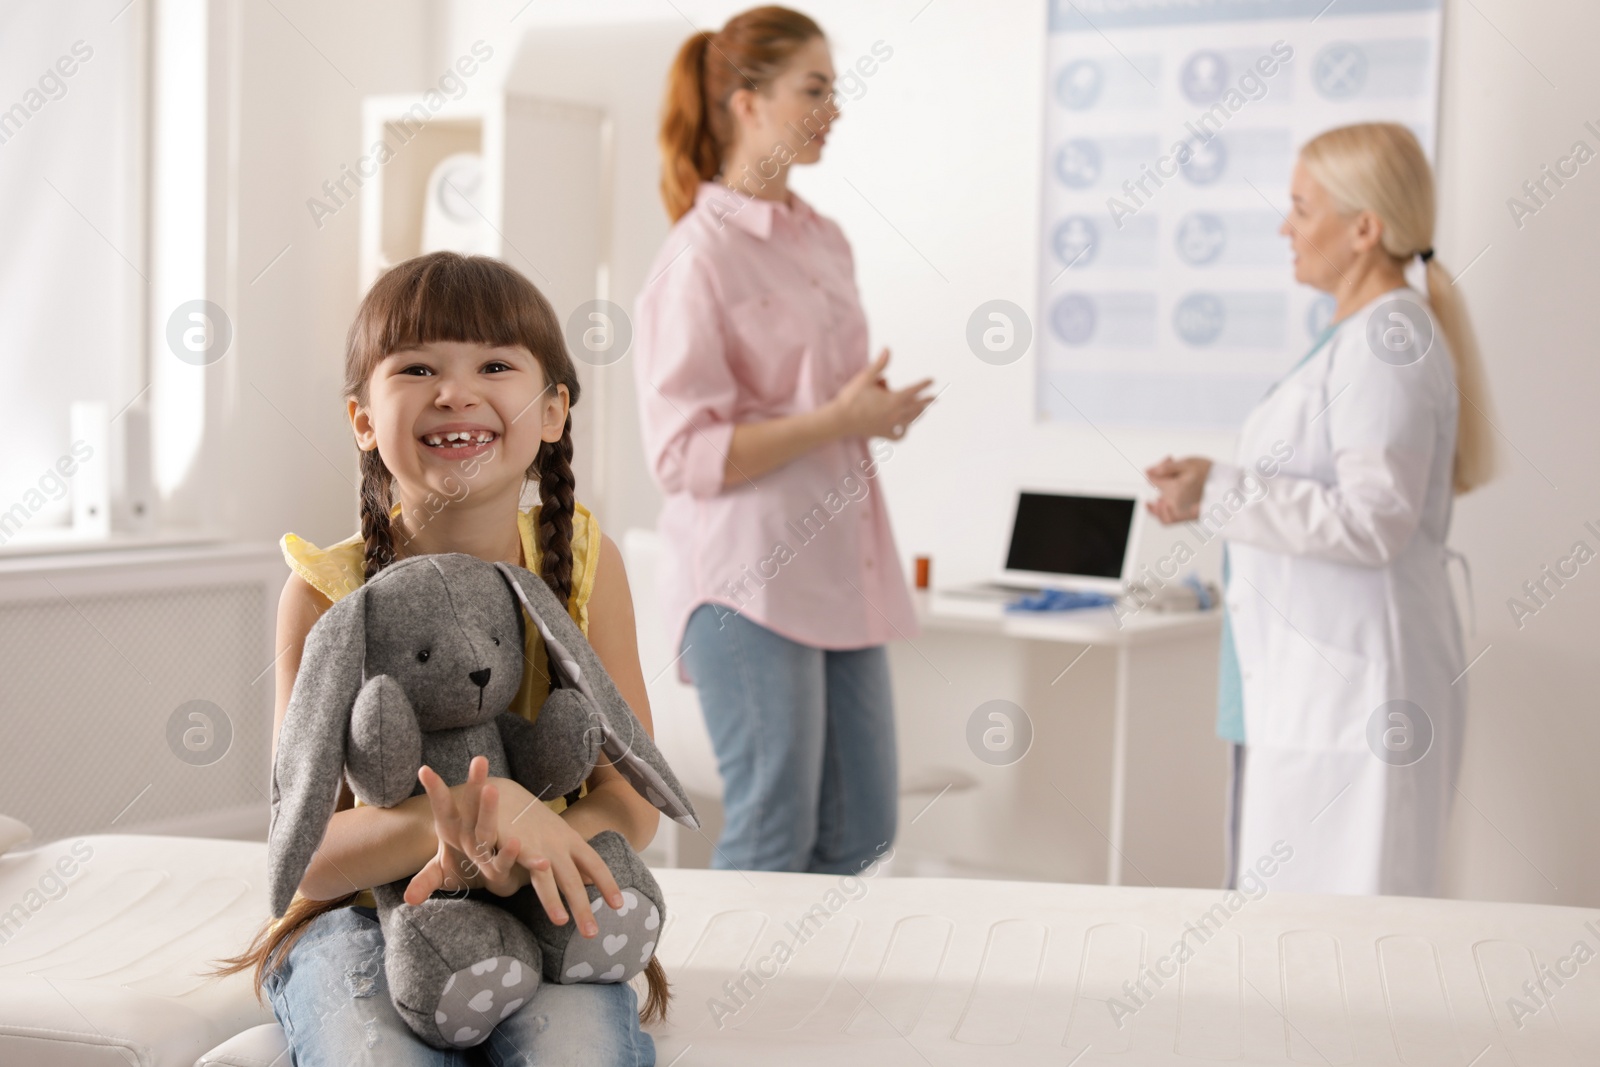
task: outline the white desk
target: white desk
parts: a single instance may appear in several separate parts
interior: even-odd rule
[[[1107,868],[1109,885],[1122,883],[1127,809],[1127,786],[1130,665],[1133,650],[1178,639],[1210,637],[1220,632],[1221,613],[1217,610],[1202,612],[1159,612],[1148,608],[1119,621],[1110,608],[1052,612],[1005,612],[1001,601],[979,600],[941,595],[936,591],[916,591],[912,597],[923,629],[976,633],[1074,645],[1110,647],[1116,651]]]

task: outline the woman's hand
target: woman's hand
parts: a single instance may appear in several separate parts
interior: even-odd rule
[[[1149,512],[1165,525],[1194,520],[1199,517],[1199,506],[1212,463],[1209,459],[1198,457],[1175,459],[1169,456],[1146,470],[1147,479],[1160,491],[1160,498],[1146,505]]]
[[[935,398],[918,395],[932,384],[933,378],[924,379],[902,390],[890,390],[882,375],[891,355],[885,347],[874,362],[851,378],[828,404],[841,436],[883,437],[898,441],[913,422]]]
[[[440,888],[453,892],[482,887],[500,896],[509,896],[528,882],[516,862],[520,843],[515,836],[501,836],[499,822],[499,790],[487,781],[488,760],[478,755],[469,764],[468,782],[451,788],[429,767],[420,768],[419,777],[429,797],[439,846],[436,855],[408,884],[404,897],[408,904],[419,905]]]

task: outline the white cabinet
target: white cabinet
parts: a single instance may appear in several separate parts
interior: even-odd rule
[[[361,184],[360,290],[363,294],[383,270],[425,251],[425,237],[452,250],[492,255],[515,267],[542,291],[564,324],[584,399],[573,409],[574,471],[586,500],[604,491],[596,479],[603,470],[605,383],[595,370],[605,362],[583,348],[580,341],[593,327],[593,303],[609,298],[612,201],[612,135],[610,118],[598,108],[510,93],[502,93],[474,100],[446,101],[430,111],[427,97],[401,95],[368,97],[363,104],[362,154],[356,167]]]

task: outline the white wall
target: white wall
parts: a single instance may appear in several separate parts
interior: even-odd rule
[[[235,8],[242,20],[238,126],[237,295],[228,310],[235,324],[234,406],[227,442],[229,459],[220,502],[239,537],[276,541],[287,530],[326,545],[356,530],[356,453],[339,399],[344,338],[359,299],[356,268],[359,206],[352,202],[318,228],[305,203],[366,150],[360,143],[360,102],[364,95],[418,90],[435,81],[431,5],[423,0],[321,4],[305,0],[274,0],[273,4],[240,3]]]
[[[1512,621],[1507,600],[1581,539],[1600,547],[1582,524],[1600,518],[1600,433],[1596,429],[1593,400],[1600,395],[1600,367],[1593,357],[1593,284],[1600,262],[1593,236],[1600,221],[1600,173],[1591,165],[1518,230],[1506,201],[1581,137],[1594,150],[1600,143],[1582,124],[1600,117],[1600,74],[1580,44],[1600,30],[1600,9],[1586,3],[1500,4],[1451,4],[1447,23],[1442,155],[1441,255],[1459,269],[1488,247],[1462,280],[1486,354],[1502,437],[1506,475],[1460,506],[1453,540],[1473,560],[1479,628],[1469,647],[1488,650],[1471,672],[1471,725],[1452,855],[1452,886],[1464,897],[1600,903],[1600,863],[1587,843],[1600,811],[1600,779],[1592,768],[1600,732],[1595,642],[1600,618],[1600,573],[1591,565],[1519,629]]]
[[[1587,841],[1600,809],[1593,640],[1600,613],[1600,563],[1588,567],[1520,630],[1512,624],[1505,600],[1581,537],[1600,548],[1581,523],[1600,519],[1600,481],[1592,409],[1598,386],[1588,316],[1600,211],[1600,164],[1592,164],[1518,231],[1504,201],[1579,138],[1600,145],[1583,127],[1600,81],[1584,45],[1600,32],[1600,10],[1590,5],[1448,0],[1440,157],[1442,195],[1438,255],[1458,271],[1489,246],[1462,280],[1483,344],[1506,446],[1502,480],[1459,503],[1453,542],[1471,558],[1478,618],[1470,646],[1471,725],[1453,835],[1450,885],[1454,896],[1590,904],[1600,903],[1600,867]],[[998,369],[976,361],[963,342],[966,318],[980,302],[1002,297],[1033,308],[1044,4],[904,0],[870,5],[818,0],[806,7],[829,31],[841,67],[882,40],[895,51],[846,111],[822,165],[799,174],[795,186],[851,236],[874,345],[892,346],[891,381],[931,375],[948,388],[886,466],[883,478],[903,554],[932,554],[938,582],[980,573],[997,557],[1008,487],[1020,481],[1092,480],[1136,486],[1136,467],[1170,452],[1228,452],[1227,439],[1034,424],[1031,359]],[[606,106],[616,121],[618,165],[613,297],[629,307],[667,225],[655,192],[654,123],[670,51],[692,27],[715,27],[742,5],[619,0],[601,7],[561,0],[526,7],[483,0],[328,8],[280,1],[279,6],[358,82],[354,92],[270,9],[249,5],[241,258],[246,279],[292,238],[296,247],[244,296],[240,350],[254,382],[298,425],[295,432],[246,385],[239,532],[270,538],[291,527],[317,540],[346,535],[354,526],[353,495],[332,468],[354,477],[354,456],[337,417],[338,344],[354,306],[354,211],[311,232],[302,200],[356,151],[358,93],[418,88],[477,37],[497,48],[484,80],[506,78],[519,90]],[[659,498],[645,471],[634,427],[631,367],[625,359],[607,381],[614,439],[603,498],[589,500],[610,532],[652,522]]]

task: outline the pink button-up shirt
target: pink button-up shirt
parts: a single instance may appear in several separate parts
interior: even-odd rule
[[[844,438],[822,445],[761,476],[722,488],[733,427],[817,409],[868,363],[868,328],[854,280],[852,252],[840,228],[792,194],[792,205],[754,198],[709,181],[701,184],[695,205],[674,226],[636,306],[635,365],[645,448],[653,475],[667,497],[657,526],[665,543],[659,591],[676,651],[693,608],[713,602],[797,642],[826,649],[863,648],[919,633],[883,496],[881,467],[892,460],[894,445],[886,439]],[[680,658],[679,678],[690,681]]]

